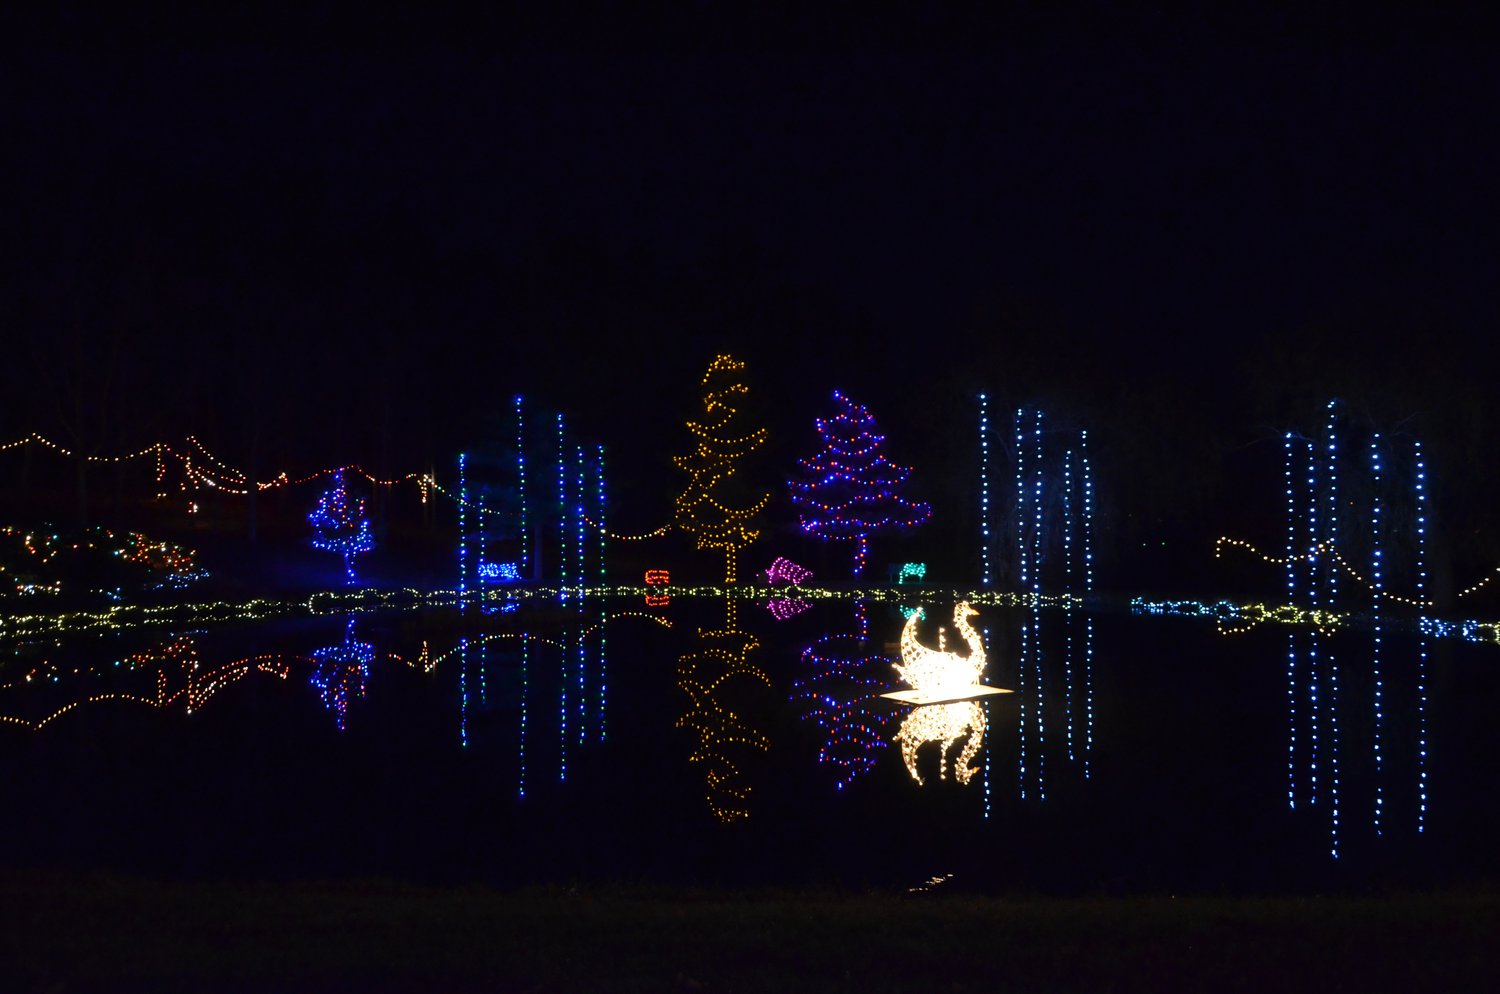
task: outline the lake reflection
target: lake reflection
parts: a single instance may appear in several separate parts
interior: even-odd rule
[[[196,629],[158,638],[139,632],[17,646],[0,679],[0,764],[13,810],[0,839],[15,859],[146,869],[240,866],[260,872],[474,872],[509,881],[576,874],[862,880],[956,871],[981,881],[1059,884],[1247,886],[1313,878],[1329,863],[1333,704],[1322,687],[1315,727],[1305,680],[1287,697],[1287,631],[1269,626],[1226,636],[1207,621],[981,605],[972,622],[987,654],[986,685],[1017,693],[913,708],[878,696],[904,686],[895,667],[904,620],[892,604],[870,604],[866,639],[848,601],[821,602],[784,622],[741,608],[741,629],[725,623],[721,604],[676,596],[664,611],[528,604],[515,613],[376,612]],[[1491,648],[1455,642],[1425,645],[1386,631],[1381,646],[1382,711],[1356,653],[1369,635],[1320,633],[1319,650],[1340,661],[1338,728],[1340,864],[1356,875],[1466,873],[1497,864],[1486,843],[1500,820],[1485,783],[1497,754],[1489,720],[1500,686]],[[957,652],[962,639],[938,640],[954,604],[929,600],[920,641]],[[1318,796],[1311,792],[1312,728],[1320,730]],[[310,843],[329,831],[344,841],[336,853]],[[983,852],[1027,855],[984,863]]]

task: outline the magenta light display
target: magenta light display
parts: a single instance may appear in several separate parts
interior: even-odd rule
[[[350,496],[345,482],[343,471],[339,470],[334,475],[333,486],[319,497],[318,504],[307,517],[314,530],[313,548],[338,553],[343,556],[348,582],[352,584],[356,579],[352,559],[375,548],[363,500]]]
[[[769,567],[763,572],[769,583],[799,585],[813,576],[813,572],[784,557],[777,557]],[[784,621],[810,609],[810,603],[803,599],[781,598],[773,598],[766,606],[774,618],[779,621]]]
[[[833,417],[815,419],[822,447],[814,456],[798,461],[802,478],[788,482],[792,503],[797,510],[803,531],[823,540],[853,541],[855,547],[853,575],[860,576],[867,562],[868,538],[875,533],[905,531],[923,524],[931,514],[930,505],[901,496],[911,469],[891,463],[884,454],[885,441],[868,409],[835,390],[833,397],[838,409]]]
[[[770,601],[766,606],[769,611],[776,620],[783,621],[809,610],[812,606],[808,601],[800,599],[777,598]]]
[[[794,562],[783,557],[777,557],[769,567],[763,571],[770,584],[786,583],[797,585],[802,583],[814,576],[812,571]]]

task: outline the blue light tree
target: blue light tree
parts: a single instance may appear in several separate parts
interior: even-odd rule
[[[869,537],[875,534],[908,531],[927,521],[932,509],[924,502],[909,500],[901,495],[911,470],[892,463],[884,455],[885,439],[869,410],[836,390],[833,396],[839,410],[833,417],[815,419],[823,448],[810,458],[799,460],[800,478],[789,481],[790,496],[804,532],[823,540],[854,542],[853,576],[859,578],[867,562]]]
[[[343,556],[348,583],[356,582],[353,560],[355,556],[371,551],[375,546],[363,500],[350,495],[342,471],[335,472],[333,486],[321,495],[315,508],[307,516],[314,531],[313,548],[339,553]]]

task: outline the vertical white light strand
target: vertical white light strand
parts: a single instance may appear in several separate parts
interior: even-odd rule
[[[606,502],[605,479],[605,454],[604,445],[596,445],[596,509],[599,537],[597,556],[597,572],[599,584],[602,590],[606,582]],[[607,670],[606,629],[607,614],[604,601],[601,597],[599,616],[598,674],[597,683],[597,739],[602,742],[606,737]]]
[[[568,549],[567,504],[564,429],[563,415],[559,412],[556,417],[557,441],[557,501],[559,540],[558,558],[559,566],[559,596],[561,601],[566,601],[567,593]]]
[[[568,541],[567,489],[563,415],[559,412],[556,417],[557,441],[557,502],[559,541],[558,559],[560,575],[559,582],[559,596],[561,601],[567,601]],[[564,639],[559,666],[559,731],[560,751],[559,780],[566,780],[569,706],[568,699],[568,673],[569,653]]]
[[[1286,586],[1286,604],[1293,605],[1296,600],[1297,522],[1294,495],[1294,458],[1291,431],[1284,434],[1284,477],[1286,512],[1285,578]],[[1287,796],[1289,808],[1296,808],[1297,689],[1297,673],[1296,629],[1290,626],[1287,635],[1287,701],[1288,711]]]
[[[466,512],[468,501],[465,470],[466,454],[461,451],[458,456],[458,489],[459,497],[458,506],[459,528],[458,557],[458,604],[461,613],[466,610],[467,576],[467,531]]]
[[[1330,639],[1325,655],[1328,675],[1327,708],[1329,722],[1330,820],[1330,851],[1333,858],[1339,858],[1340,810],[1340,768],[1341,732],[1339,718],[1339,664]],[[1336,401],[1329,401],[1328,408],[1326,455],[1328,464],[1329,552],[1330,557],[1339,553],[1339,530]],[[1330,566],[1325,572],[1328,582],[1328,606],[1331,611],[1338,609],[1338,571]]]
[[[1375,782],[1375,794],[1373,810],[1373,826],[1377,835],[1383,834],[1383,698],[1383,678],[1381,666],[1383,590],[1382,507],[1381,493],[1383,476],[1379,433],[1374,433],[1370,443],[1370,448],[1373,495],[1371,513],[1372,522],[1371,557],[1373,633],[1372,654],[1373,698],[1373,751]]]
[[[1321,607],[1320,586],[1324,563],[1319,550],[1321,538],[1319,527],[1321,495],[1318,489],[1319,461],[1316,443],[1309,439],[1306,448],[1307,459],[1306,492],[1309,567],[1307,584],[1309,607],[1315,612]],[[1309,720],[1308,794],[1310,804],[1318,804],[1318,780],[1320,753],[1320,728],[1319,685],[1321,631],[1313,626],[1308,635],[1308,669],[1307,677]]]
[[[1420,627],[1418,646],[1418,794],[1417,833],[1424,833],[1428,796],[1427,751],[1428,747],[1427,700],[1428,625],[1424,623]],[[1421,441],[1414,439],[1415,467],[1415,499],[1417,510],[1417,600],[1426,606],[1427,599],[1426,549],[1425,545],[1427,506],[1427,495],[1425,483],[1425,465]]]
[[[1061,491],[1063,514],[1064,573],[1064,591],[1067,597],[1064,614],[1065,649],[1064,662],[1064,711],[1067,754],[1069,762],[1076,762],[1074,742],[1073,686],[1074,636],[1074,609],[1075,581],[1073,547],[1074,518],[1073,513],[1073,491],[1074,483],[1072,467],[1073,450],[1069,448],[1064,453],[1064,479]]]
[[[1019,566],[1020,591],[1026,590],[1029,578],[1027,525],[1030,517],[1028,513],[1028,489],[1025,484],[1025,442],[1023,432],[1024,409],[1017,409],[1015,416],[1016,474],[1016,544]],[[1021,640],[1018,667],[1019,755],[1018,762],[1018,782],[1021,799],[1026,798],[1027,724],[1026,694],[1027,690],[1026,674],[1029,663],[1029,612],[1023,611],[1020,630]]]
[[[1093,482],[1088,452],[1088,432],[1085,428],[1080,435],[1080,453],[1082,461],[1083,487],[1083,528],[1084,588],[1085,596],[1091,596],[1094,589],[1094,567],[1092,539],[1093,533]],[[1086,609],[1085,616],[1084,681],[1085,685],[1085,716],[1084,775],[1087,780],[1091,776],[1090,758],[1092,749],[1094,720],[1092,670],[1094,633],[1092,615]]]
[[[517,471],[519,504],[519,535],[520,539],[519,572],[522,578],[531,578],[528,569],[529,562],[527,524],[527,495],[526,466],[524,438],[523,396],[518,394],[514,399],[516,430]]]
[[[583,446],[578,444],[575,448],[575,474],[576,482],[574,500],[576,571],[578,586],[577,606],[579,614],[577,636],[578,698],[577,708],[578,720],[578,741],[581,745],[586,741],[588,718],[586,683],[585,601],[583,593],[587,581],[585,552],[587,545],[585,538],[584,523],[586,514],[585,499],[585,460]]]
[[[987,393],[980,392],[979,397],[980,486],[981,587],[986,590],[991,586],[992,578],[990,559],[991,545],[989,493],[989,434]],[[991,797],[990,774],[993,736],[987,736],[984,744],[983,773],[984,802],[983,817],[989,819],[991,812]],[[989,630],[987,626],[983,631],[986,645],[990,643]]]
[[[1033,557],[1031,574],[1033,589],[1031,616],[1033,620],[1033,650],[1036,738],[1037,747],[1036,776],[1039,800],[1045,800],[1045,780],[1046,740],[1044,715],[1043,646],[1041,635],[1041,568],[1044,530],[1043,523],[1043,485],[1042,412],[1039,407],[1035,412],[1033,461],[1035,466]]]
[[[518,796],[525,799],[527,768],[526,753],[528,722],[529,684],[529,635],[521,634],[521,692],[519,738],[519,755]]]
[[[980,515],[981,587],[987,589],[991,586],[992,578],[990,560],[990,543],[989,470],[989,439],[987,393],[979,393],[980,486]]]

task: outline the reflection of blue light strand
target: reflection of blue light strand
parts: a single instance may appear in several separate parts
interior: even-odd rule
[[[990,562],[990,547],[991,543],[989,493],[989,436],[987,395],[982,392],[979,396],[980,407],[979,424],[980,446],[980,476],[981,588],[991,587],[992,578]]]
[[[1428,649],[1425,625],[1419,641],[1418,670],[1418,799],[1417,832],[1425,832],[1428,775],[1427,766],[1427,667]],[[1417,599],[1424,602],[1427,598],[1427,582],[1425,541],[1427,504],[1425,481],[1425,467],[1420,440],[1413,440],[1416,469],[1414,488],[1417,511],[1417,556],[1418,564]]]
[[[528,723],[529,681],[529,640],[523,638],[521,644],[521,697],[519,731],[519,753],[518,796],[522,798],[526,797],[526,777],[527,773],[526,754]]]
[[[1372,608],[1374,615],[1374,626],[1372,650],[1373,702],[1373,753],[1375,772],[1375,792],[1373,816],[1373,825],[1377,835],[1382,834],[1382,821],[1384,797],[1383,784],[1382,728],[1383,724],[1383,680],[1381,666],[1382,632],[1381,623],[1383,582],[1382,517],[1381,493],[1382,479],[1382,468],[1379,442],[1380,436],[1377,432],[1370,441],[1373,489],[1371,514],[1372,518],[1371,574],[1372,578]]]
[[[459,674],[460,716],[460,746],[465,749],[468,745],[467,728],[468,704],[467,677],[468,665],[468,639],[460,639],[459,646],[459,657],[460,663]]]

